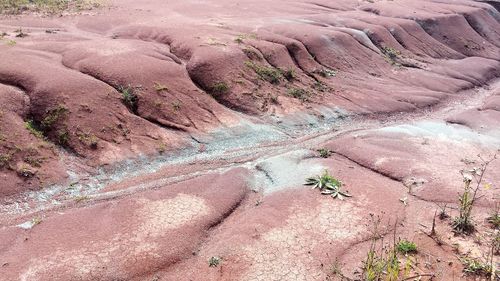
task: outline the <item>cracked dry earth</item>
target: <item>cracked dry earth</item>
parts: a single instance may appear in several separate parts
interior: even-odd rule
[[[457,216],[458,195],[463,186],[459,170],[479,165],[478,154],[490,158],[500,147],[500,4],[497,0],[481,1],[459,0],[354,0],[278,1],[262,0],[150,1],[111,0],[94,9],[48,16],[41,12],[0,15],[0,211],[0,280],[327,280],[342,280],[331,268],[340,267],[346,278],[357,280],[373,236],[372,218],[379,217],[386,242],[396,237],[413,241],[419,246],[406,280],[488,280],[484,277],[464,274],[460,257],[483,258],[493,237],[499,233],[485,221],[499,203],[500,161],[491,162],[484,180],[493,187],[482,189],[473,213],[478,232],[468,237],[452,235],[449,219],[436,220],[437,239],[429,237],[435,212],[446,205],[451,216]],[[342,181],[352,197],[341,201],[302,186],[305,178],[323,173],[325,169]],[[319,147],[333,152],[328,158],[318,157]],[[493,265],[500,267],[497,255],[493,256]]]

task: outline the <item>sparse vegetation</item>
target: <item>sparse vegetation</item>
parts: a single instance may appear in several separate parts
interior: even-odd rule
[[[42,222],[42,218],[38,217],[33,217],[35,218],[32,218],[31,222],[32,226],[34,226],[38,225]]]
[[[166,144],[164,142],[160,142],[158,145],[157,150],[159,153],[159,154],[163,154],[166,150]]]
[[[28,34],[24,32],[23,31],[20,27],[18,30],[15,30],[16,34],[15,37],[18,38],[23,38],[28,36]]]
[[[258,61],[262,60],[262,58],[260,54],[256,51],[253,49],[248,48],[244,48],[243,50],[242,48],[243,53],[251,60],[258,60]]]
[[[8,40],[6,44],[9,46],[13,46],[17,44],[18,43],[14,40]]]
[[[398,252],[403,254],[416,253],[417,251],[417,247],[415,243],[407,240],[401,240],[397,243],[396,248]]]
[[[78,132],[77,134],[79,141],[93,149],[97,149],[98,147],[98,143],[99,139],[93,134],[89,133]]]
[[[371,281],[387,280],[393,281],[397,281],[401,270],[398,257],[395,249],[393,248],[382,250],[380,252],[376,251],[375,246],[375,242],[373,244],[369,251],[368,251],[363,270],[364,270],[363,275],[364,280]]]
[[[296,79],[296,74],[294,69],[287,69],[283,71],[282,72],[282,73],[285,79],[289,81],[292,81]]]
[[[352,197],[346,192],[341,191],[342,183],[341,181],[331,176],[326,169],[323,174],[315,177],[311,177],[306,179],[306,183],[303,185],[309,185],[314,189],[318,188],[321,192],[321,194],[327,195],[331,195],[333,198],[337,198],[342,200],[346,197]]]
[[[273,104],[277,104],[279,103],[278,98],[278,96],[276,95],[269,94],[270,100]]]
[[[322,69],[314,71],[314,73],[316,73],[325,78],[334,77],[337,75],[338,71],[326,68]]]
[[[310,92],[304,89],[300,88],[290,88],[288,91],[288,95],[289,95],[304,102],[309,100],[309,96],[312,94]]]
[[[213,84],[210,89],[211,94],[215,96],[219,96],[219,95],[227,93],[229,91],[229,87],[226,83],[222,81],[218,81]]]
[[[218,39],[210,37],[206,41],[207,44],[211,46],[227,46],[227,44],[223,42],[220,42]]]
[[[329,158],[327,157],[331,156],[331,152],[330,150],[325,148],[322,148],[317,150],[319,154],[320,157],[325,158]]]
[[[216,267],[222,262],[222,258],[217,256],[214,256],[210,257],[208,261],[209,267]]]
[[[283,76],[280,70],[276,68],[268,66],[265,66],[259,65],[251,61],[247,61],[246,60],[245,65],[253,70],[260,78],[273,84],[279,84]]]
[[[169,90],[167,86],[157,82],[155,82],[154,85],[155,90],[158,92],[168,91]]]
[[[181,108],[181,103],[179,101],[175,101],[170,105],[172,105],[172,109],[175,111],[179,111]]]
[[[36,172],[28,165],[26,164],[20,164],[17,168],[17,170],[16,171],[19,176],[26,178],[30,178],[34,176]]]
[[[459,198],[459,215],[455,217],[452,223],[453,231],[459,234],[469,234],[475,231],[475,227],[472,218],[472,211],[479,191],[483,184],[483,179],[489,164],[497,158],[497,153],[489,160],[484,160],[480,155],[478,156],[482,162],[480,166],[469,170],[463,170],[460,172],[463,178],[464,188],[463,192]],[[475,187],[471,186],[475,183]],[[488,187],[487,183],[484,187]]]
[[[135,89],[129,85],[130,86],[119,86],[118,89],[122,96],[122,101],[129,110],[136,114],[138,109],[138,96],[135,92]]]
[[[491,265],[483,262],[478,259],[477,259],[466,257],[460,259],[464,267],[463,271],[467,274],[473,275],[486,276],[490,276],[492,272],[492,269]]]
[[[23,160],[24,162],[34,167],[40,167],[44,160],[44,158],[40,158],[33,155],[28,155],[23,158]]]
[[[372,223],[371,234],[371,242],[370,247],[363,262],[361,271],[356,279],[350,279],[340,275],[344,280],[385,281],[393,281],[420,280],[425,276],[430,277],[430,280],[434,280],[435,273],[423,273],[419,270],[416,270],[413,259],[407,254],[416,253],[417,249],[416,245],[412,242],[403,239],[396,243],[396,233],[397,221],[395,222],[393,232],[392,242],[388,243],[384,243],[384,234],[381,233],[380,226],[381,221],[380,217],[376,217],[370,213]],[[413,276],[412,271],[415,273]]]
[[[492,227],[496,229],[500,229],[500,217],[499,213],[494,213],[496,214],[492,214],[489,218],[488,216],[488,221],[492,226]]]
[[[326,84],[320,81],[317,81],[313,84],[312,88],[320,92],[324,92],[328,90],[329,88]]]
[[[52,109],[47,111],[46,114],[41,122],[41,127],[43,131],[49,131],[53,127],[55,123],[64,117],[64,116],[68,111],[68,109],[63,105],[59,104],[58,106]]]
[[[497,203],[494,210],[488,218],[487,217],[487,222],[491,224],[491,226],[495,229],[500,230],[500,203]]]
[[[80,203],[90,199],[90,197],[86,195],[81,195],[76,197],[75,197],[74,201],[76,202],[74,203]]]
[[[241,44],[243,43],[245,39],[255,39],[257,38],[255,34],[241,34],[237,36],[234,40],[234,42],[239,43],[237,44]]]
[[[57,138],[58,144],[62,145],[63,146],[67,146],[69,142],[70,136],[69,137],[69,133],[66,129],[62,129],[57,132]]]
[[[45,14],[57,14],[67,10],[78,11],[82,10],[86,10],[99,7],[100,5],[99,1],[95,0],[0,0],[0,14],[19,14],[25,12],[35,12]]]
[[[362,274],[362,279],[368,281],[380,281],[384,280],[391,281],[397,281],[400,274],[400,267],[395,242],[395,236],[394,239],[394,245],[391,247],[384,247],[383,235],[379,233],[380,222],[381,222],[379,217],[375,218],[372,214],[371,217],[373,226],[371,230],[372,234],[370,248],[363,263]],[[380,240],[381,245],[380,250],[377,250],[377,242]]]
[[[32,134],[38,138],[43,139],[44,137],[43,133],[36,125],[33,120],[29,120],[25,122],[25,128]]]
[[[154,107],[158,109],[161,109],[163,106],[163,102],[160,100],[155,100],[154,103]]]
[[[382,50],[382,52],[388,61],[393,65],[399,66],[400,64],[399,62],[401,54],[399,51],[391,47],[389,47],[385,46],[381,48]]]
[[[442,205],[443,206],[439,205],[438,205],[440,209],[439,214],[439,219],[442,220],[449,218],[450,216],[447,212],[446,210],[448,206],[447,205],[446,203]]]
[[[5,153],[7,154],[0,154],[0,168],[4,167],[8,167],[9,164],[12,158],[12,154]]]
[[[234,40],[234,42],[239,43],[237,44],[242,44],[244,39],[244,36],[242,35],[238,35]]]

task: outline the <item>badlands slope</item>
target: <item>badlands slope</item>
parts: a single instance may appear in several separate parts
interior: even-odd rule
[[[488,246],[450,233],[449,219],[436,223],[444,245],[438,245],[428,236],[435,211],[446,204],[456,216],[457,193],[463,188],[459,169],[480,165],[477,155],[490,158],[500,146],[500,2],[459,0],[330,1],[210,0],[200,1],[114,0],[97,9],[53,16],[27,12],[19,15],[2,15],[0,24],[0,104],[0,280],[337,280],[331,269],[335,261],[343,265],[346,276],[355,279],[369,246],[372,217],[379,216],[389,232],[418,243],[420,249],[412,272],[441,280],[467,280],[459,256],[480,254]],[[479,240],[488,242],[494,234],[484,220],[499,201],[500,161],[492,162],[484,179],[494,186],[483,193],[475,209]],[[342,202],[303,187],[303,180],[326,169],[342,180],[353,197]],[[212,268],[207,264],[210,257],[222,257],[221,265]],[[327,159],[317,157],[319,147],[333,151]]]

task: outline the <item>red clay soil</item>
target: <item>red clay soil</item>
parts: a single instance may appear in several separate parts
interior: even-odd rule
[[[113,201],[97,202],[87,205],[83,201],[79,207],[62,213],[54,212],[45,212],[40,218],[43,222],[28,231],[22,229],[4,228],[0,231],[1,240],[2,280],[77,280],[81,279],[96,280],[108,280],[125,279],[151,272],[190,257],[206,234],[207,229],[216,225],[228,215],[242,201],[247,191],[245,183],[246,170],[236,169],[221,175],[212,175],[198,178],[155,191],[150,191]]]
[[[460,257],[481,258],[495,233],[485,219],[499,201],[500,161],[492,162],[483,181],[494,187],[482,189],[474,213],[477,231],[472,237],[452,236],[449,217],[435,223],[438,235],[429,236],[435,212],[446,204],[456,216],[457,194],[463,187],[459,169],[480,166],[479,154],[488,160],[500,147],[500,85],[495,81],[500,75],[500,16],[498,1],[444,0],[345,0],[277,1],[265,0],[151,1],[112,0],[99,9],[55,16],[27,12],[17,15],[0,15],[0,251],[0,281],[27,280],[342,280],[331,268],[339,264],[347,280],[358,280],[373,234],[373,219],[380,217],[386,243],[394,237],[415,240],[420,250],[412,258],[410,273],[428,280],[473,280],[477,277],[464,274]],[[304,178],[326,170],[343,181],[352,198],[341,201],[302,186]],[[326,148],[334,154],[327,159],[317,157],[316,148]]]
[[[0,27],[4,33],[0,50],[0,82],[18,89],[29,102],[24,115],[13,113],[24,121],[31,120],[42,132],[47,141],[83,159],[88,165],[95,166],[112,163],[140,155],[151,155],[188,145],[189,133],[208,133],[217,128],[235,126],[240,118],[233,110],[257,116],[285,116],[295,112],[307,112],[324,117],[318,105],[339,108],[351,114],[365,114],[410,111],[438,103],[462,90],[481,85],[499,75],[499,13],[492,5],[469,1],[379,1],[362,2],[345,0],[341,1],[289,1],[285,3],[273,1],[211,1],[202,3],[186,1],[177,3],[122,1],[108,3],[108,7],[78,16],[40,18],[33,15],[5,15]],[[46,186],[48,182],[31,180],[32,184],[1,189],[2,196],[11,195],[21,190]],[[2,135],[20,142],[22,138],[14,137],[14,126],[2,129]],[[15,181],[15,170],[3,167],[1,173]],[[44,170],[53,168],[49,161],[40,161]],[[43,126],[46,118],[52,118],[51,126]],[[49,182],[60,181],[60,177],[50,176]],[[14,160],[2,166],[17,166]],[[9,155],[12,151],[2,149],[2,155]],[[18,29],[28,36],[19,37]],[[17,130],[24,130],[19,122]],[[61,174],[57,171],[46,174]]]

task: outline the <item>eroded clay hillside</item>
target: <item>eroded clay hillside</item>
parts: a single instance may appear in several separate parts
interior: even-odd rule
[[[71,6],[71,11],[5,10],[0,21],[0,189],[0,280],[331,280],[333,260],[343,261],[349,270],[359,267],[359,246],[364,251],[371,232],[367,217],[371,213],[383,213],[384,220],[401,222],[401,235],[416,234],[433,260],[428,262],[435,280],[461,280],[463,269],[449,245],[468,242],[447,241],[448,248],[436,247],[430,236],[422,235],[419,224],[425,224],[428,233],[436,205],[453,205],[462,186],[459,168],[482,164],[466,157],[493,155],[500,146],[500,89],[496,81],[500,73],[500,14],[498,1],[445,0],[398,0],[274,1],[268,0],[148,1],[116,0],[89,7]],[[336,173],[356,196],[340,203],[300,187],[305,179],[326,169]],[[482,218],[499,202],[497,187],[479,198]],[[492,162],[487,177],[493,185],[500,180],[499,162]],[[207,259],[222,256],[223,266],[207,266]],[[317,159],[317,148],[323,148],[329,159]],[[435,262],[440,254],[446,262]],[[446,221],[438,226],[447,230]]]

